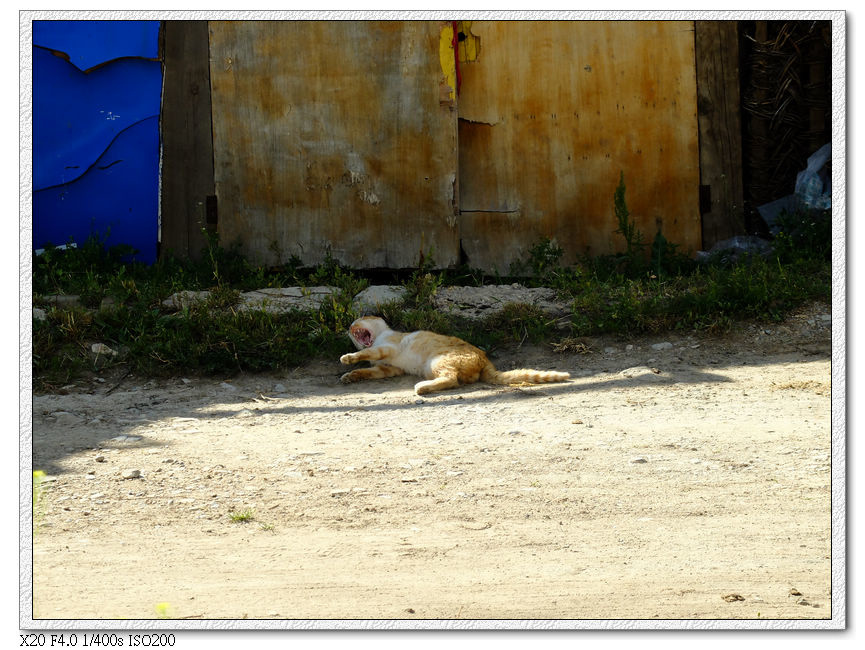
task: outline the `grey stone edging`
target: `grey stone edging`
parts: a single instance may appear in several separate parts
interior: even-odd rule
[[[562,318],[570,313],[568,305],[556,301],[555,290],[547,288],[529,288],[516,283],[508,285],[462,286],[440,287],[431,300],[433,306],[445,312],[472,319],[480,319],[503,308],[506,303],[529,304],[538,307],[552,318]],[[237,310],[262,310],[279,315],[291,310],[307,311],[317,309],[340,289],[329,286],[266,288],[240,293]],[[372,285],[357,294],[353,302],[354,308],[361,314],[379,314],[382,306],[389,303],[399,303],[406,297],[407,289],[399,285]],[[208,299],[212,292],[184,290],[173,294],[161,302],[166,309],[180,310]],[[82,306],[77,295],[47,296],[43,299],[48,305],[61,309]],[[34,318],[45,319],[45,309],[34,307]],[[101,308],[108,308],[113,305],[113,300],[105,299]]]

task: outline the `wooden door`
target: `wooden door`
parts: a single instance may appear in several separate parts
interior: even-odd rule
[[[613,197],[622,172],[627,187],[626,198],[634,222],[650,243],[659,228],[667,239],[681,245],[683,252],[700,248],[699,165],[693,22],[665,21],[475,21],[463,27],[463,39],[476,54],[462,56],[459,109],[460,228],[463,247],[472,266],[503,271],[543,237],[552,238],[566,251],[566,263],[579,254],[603,254],[621,250],[625,241],[616,233]]]
[[[444,31],[451,23],[403,21],[334,22],[330,21],[219,21],[210,23],[210,75],[212,87],[214,173],[220,235],[223,245],[240,244],[242,251],[260,264],[279,264],[295,254],[306,264],[319,263],[329,253],[340,262],[357,267],[405,268],[417,264],[421,249],[443,267],[458,261],[456,112],[446,86],[441,49]]]

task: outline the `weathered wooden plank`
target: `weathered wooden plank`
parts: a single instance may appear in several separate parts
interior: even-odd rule
[[[202,229],[206,227],[206,211],[207,197],[214,195],[213,164],[207,21],[166,21],[163,30],[164,57],[162,124],[161,225],[160,254],[171,252],[180,257],[199,258],[206,242]]]
[[[702,217],[703,249],[707,250],[717,242],[745,232],[743,197],[741,113],[739,69],[738,24],[734,21],[695,21],[695,43],[698,117],[700,140],[700,184],[707,189],[710,200]]]
[[[699,168],[693,22],[472,21],[470,31],[479,39],[477,61],[461,63],[462,91],[459,98],[460,224],[462,243],[471,266],[504,269],[536,243],[535,234],[554,239],[565,250],[567,263],[582,253],[601,254],[623,249],[624,240],[613,232],[617,226],[613,206],[613,195],[623,170],[629,207],[637,226],[649,241],[660,227],[667,238],[687,251],[701,248],[699,204]]]
[[[441,103],[444,72],[440,50],[451,46],[443,29],[452,23],[401,21],[340,22],[320,21],[267,21],[259,22],[210,22],[215,179],[219,205],[219,230],[224,243],[240,242],[247,255],[263,263],[278,263],[295,254],[308,264],[320,262],[329,252],[337,260],[358,267],[408,267],[417,263],[421,249],[443,267],[456,261],[459,255],[456,212],[456,113],[448,102]]]

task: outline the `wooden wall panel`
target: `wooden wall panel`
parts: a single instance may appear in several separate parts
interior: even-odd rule
[[[720,241],[745,232],[743,197],[741,111],[739,67],[738,23],[734,21],[695,21],[696,35],[695,41],[700,145],[700,176],[708,199],[703,206],[702,227],[703,249],[707,250]]]
[[[443,65],[440,53],[446,22],[404,22],[257,21],[253,22],[210,22],[210,35],[215,181],[219,205],[219,230],[224,245],[240,241],[245,252],[260,263],[280,263],[293,253],[310,265],[321,261],[329,250],[338,261],[358,267],[408,267],[416,264],[421,247],[443,266],[456,262],[459,250],[456,211],[456,114],[451,102],[442,101]]]
[[[478,44],[477,61],[461,63],[462,86],[459,101],[460,228],[463,247],[472,266],[505,270],[542,236],[553,238],[566,250],[565,263],[584,253],[596,255],[624,249],[624,240],[613,232],[617,228],[612,199],[622,171],[627,189],[626,196],[631,215],[649,243],[658,230],[685,251],[700,249],[699,164],[693,22],[473,21],[470,29]]]
[[[207,21],[166,21],[163,28],[164,66],[162,105],[162,156],[160,217],[161,223],[160,256],[170,252],[179,257],[199,259],[206,244],[206,239],[202,231],[207,227],[207,200],[214,195],[213,161]]]

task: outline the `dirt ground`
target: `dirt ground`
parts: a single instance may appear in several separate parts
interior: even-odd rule
[[[783,324],[743,324],[727,335],[583,339],[588,348],[562,352],[527,345],[492,357],[500,370],[519,366],[569,371],[574,379],[566,384],[503,387],[478,384],[419,398],[406,377],[343,386],[337,380],[345,368],[336,361],[320,361],[284,374],[215,378],[182,377],[157,381],[117,375],[92,378],[33,400],[33,468],[46,471],[34,540],[34,619],[152,619],[158,616],[194,619],[830,619],[830,309],[818,304],[799,311]]]

